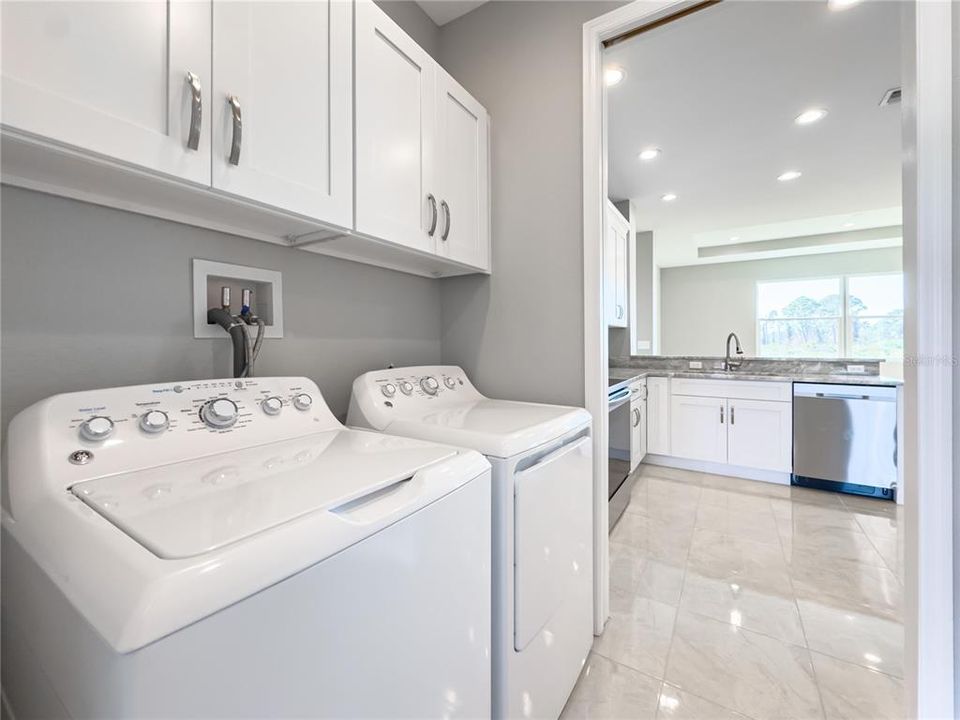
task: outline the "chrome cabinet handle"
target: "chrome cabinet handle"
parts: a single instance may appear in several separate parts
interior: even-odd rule
[[[451,214],[449,206],[445,200],[441,201],[441,209],[443,210],[445,218],[445,225],[444,230],[441,236],[441,241],[447,241],[451,227]]]
[[[735,424],[735,407],[731,405],[730,410],[730,424],[733,425]]]
[[[622,306],[618,304],[617,306],[616,304],[617,311],[616,319],[621,319],[623,315],[623,310]]]
[[[634,412],[633,410],[635,421],[634,419],[633,427],[637,427],[640,423],[641,418],[639,409],[634,409]]]
[[[438,220],[438,212],[436,200],[433,194],[431,193],[427,195],[427,199],[431,206],[431,223],[428,231],[428,236],[432,237],[435,232]]]
[[[189,70],[186,74],[186,81],[189,85],[191,97],[191,108],[190,125],[187,143],[187,149],[198,151],[202,120],[202,88],[199,76]]]
[[[234,95],[229,95],[227,101],[231,108],[232,122],[233,130],[230,154],[228,159],[229,163],[236,166],[239,165],[242,139],[242,115],[240,102],[238,97]]]
[[[720,423],[724,425],[724,407],[722,404],[720,407]]]

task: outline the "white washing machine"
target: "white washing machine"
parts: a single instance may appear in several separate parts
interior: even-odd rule
[[[2,527],[3,699],[16,718],[265,717],[399,718],[482,717],[490,714],[490,466],[480,453],[404,438],[346,429],[331,415],[316,386],[305,378],[258,378],[138,386],[58,395],[24,410],[10,423]]]
[[[458,366],[427,366],[390,369],[368,373],[355,379],[347,424],[470,448],[485,454],[493,466],[493,714],[495,718],[557,718],[577,679],[593,640],[592,500],[591,419],[585,409],[489,399],[480,394]]]

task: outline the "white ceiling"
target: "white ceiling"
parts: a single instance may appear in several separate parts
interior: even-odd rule
[[[639,229],[653,230],[657,263],[664,266],[735,260],[743,256],[698,258],[699,247],[900,225],[900,106],[877,107],[885,90],[900,85],[899,2],[866,2],[835,12],[822,0],[815,2],[725,2],[611,47],[604,62],[627,70],[625,80],[608,90],[609,189],[613,199],[632,198],[638,211]],[[829,110],[825,120],[799,127],[792,120],[811,106]],[[638,160],[638,151],[649,146],[661,147],[662,155],[649,163]],[[804,175],[792,182],[778,182],[777,175],[796,168]],[[872,241],[872,246],[899,244],[899,236]],[[678,200],[665,204],[659,198],[667,192],[677,193]]]
[[[488,0],[417,0],[417,4],[423,9],[436,25],[441,26],[454,20],[484,4]]]

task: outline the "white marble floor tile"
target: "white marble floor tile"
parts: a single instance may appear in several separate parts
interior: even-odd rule
[[[703,475],[703,488],[715,488],[747,494],[775,498],[789,498],[791,486],[750,480],[720,475],[707,474]]]
[[[757,541],[776,545],[779,541],[779,529],[772,513],[757,512],[751,509],[743,509],[733,505],[724,506],[701,504],[697,511],[695,523],[696,527],[715,531],[723,534],[738,536]]]
[[[612,541],[609,544],[609,560],[610,586],[611,590],[633,593],[645,569],[647,558],[637,547]]]
[[[898,621],[902,621],[903,597],[903,585],[889,568],[869,565],[850,560],[825,557],[807,553],[794,552],[789,567],[797,598],[818,601],[829,599],[834,606],[845,607],[869,614],[877,615]]]
[[[658,703],[660,681],[595,654],[591,654],[581,673],[580,677],[560,717],[564,720],[635,720],[654,717]]]
[[[714,487],[703,487],[700,497],[701,505],[709,505],[723,507],[731,507],[744,512],[753,512],[768,515],[772,512],[770,498],[758,495],[750,495]]]
[[[882,673],[845,662],[814,652],[812,656],[827,720],[901,720],[906,717],[903,681]]]
[[[630,545],[643,552],[646,557],[682,565],[686,560],[691,542],[692,528],[685,525],[677,526],[662,520],[635,513],[624,513],[609,537],[611,541]]]
[[[798,611],[792,595],[777,595],[760,591],[732,582],[722,581],[706,577],[689,570],[685,578],[680,605],[681,609],[707,616],[713,619],[765,634],[795,645],[805,646],[805,638]]]
[[[643,564],[643,569],[638,582],[634,589],[635,594],[674,606],[679,605],[685,570],[682,566],[672,565],[657,560],[649,559]]]
[[[647,464],[641,465],[641,477],[652,477],[668,479],[693,485],[699,485],[703,483],[704,473],[677,468]]]
[[[843,608],[836,608],[827,603],[799,599],[798,604],[809,649],[902,678],[904,674],[904,628],[901,623]]]
[[[822,718],[819,695],[807,649],[782,642],[773,638],[681,610],[677,618],[675,635],[668,662],[666,681],[701,697],[754,718],[801,719]]]
[[[896,516],[885,515],[873,515],[862,513],[854,513],[854,517],[862,529],[864,533],[871,537],[876,537],[896,540],[899,535],[899,524]]]
[[[896,518],[898,512],[898,506],[895,502],[888,500],[864,496],[844,494],[837,494],[843,505],[852,511],[878,515],[888,515]]]
[[[853,560],[867,565],[885,566],[883,559],[869,538],[858,529],[853,531],[832,527],[820,527],[781,535],[785,556],[789,563],[794,553],[831,558]]]
[[[662,679],[673,633],[676,609],[672,606],[639,596],[611,592],[611,615],[602,635],[593,642],[595,653],[651,676]]]
[[[699,528],[694,531],[687,568],[707,577],[786,595],[791,589],[789,574],[780,545],[768,544]]]
[[[745,720],[746,716],[740,714],[680,689],[665,682],[660,691],[656,720]]]

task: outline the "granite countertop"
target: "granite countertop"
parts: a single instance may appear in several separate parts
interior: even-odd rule
[[[900,386],[904,382],[900,379],[879,375],[841,374],[820,375],[798,374],[790,375],[774,374],[741,373],[737,371],[675,371],[660,369],[628,368],[610,367],[609,372],[609,379],[627,381],[649,377],[661,377],[755,381],[784,382],[804,382],[878,386]]]

